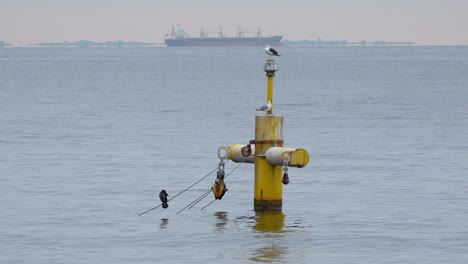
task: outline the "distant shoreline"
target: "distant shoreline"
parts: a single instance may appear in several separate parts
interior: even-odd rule
[[[15,45],[0,41],[0,49],[17,48],[112,48],[165,48],[168,46],[163,43],[128,42],[118,41],[96,42],[87,41],[71,42],[57,42]],[[468,46],[468,44],[439,45],[429,44],[418,44],[414,42],[395,42],[375,41],[371,42],[363,41],[358,42],[338,41],[331,41],[315,40],[316,41],[305,40],[297,41],[283,40],[283,47],[307,47],[312,48],[335,47],[432,47],[463,47]],[[187,48],[195,48],[193,47],[184,47]]]
[[[19,45],[10,44],[4,41],[0,41],[0,48],[17,47],[101,47],[105,48],[124,47],[164,47],[167,45],[163,43],[158,43],[134,41],[125,41],[121,40],[113,41],[107,41],[99,42],[87,40],[80,40],[71,42],[67,41],[57,42],[48,42],[30,43],[26,45],[23,44]],[[358,42],[353,42],[345,40],[324,40],[318,39],[316,40],[300,40],[296,41],[290,40],[283,40],[282,42],[283,46],[298,46],[302,47],[311,46],[378,46],[415,45],[415,42],[409,42],[373,41],[368,41],[362,40]]]

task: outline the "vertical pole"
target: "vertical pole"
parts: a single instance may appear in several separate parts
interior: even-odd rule
[[[268,80],[267,81],[267,102],[270,101],[271,105],[271,109],[266,113],[270,115],[273,113],[273,84],[274,72],[273,75],[267,75]]]
[[[275,75],[275,71],[277,71],[277,67],[275,63],[275,60],[270,58],[266,62],[264,66],[264,71],[266,72],[267,80],[267,102],[269,101],[272,105],[270,109],[267,113],[267,114],[271,115],[273,112],[273,80]]]
[[[279,166],[270,164],[266,158],[266,151],[273,146],[283,147],[283,116],[278,116],[267,115],[263,116],[256,116],[255,147],[255,155],[254,160],[255,166],[254,211],[282,211],[282,190],[283,186],[282,181],[282,166]]]
[[[274,59],[268,59],[265,64],[264,68],[267,78],[267,99],[272,105],[266,116],[256,116],[255,139],[255,164],[254,211],[282,211],[282,166],[272,165],[266,159],[265,154],[268,149],[275,146],[283,147],[283,116],[272,116],[273,102],[273,81],[277,68]]]

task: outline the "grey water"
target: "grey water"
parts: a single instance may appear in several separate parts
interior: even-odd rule
[[[158,192],[164,188],[172,198],[218,166],[217,147],[248,143],[254,137],[256,108],[266,102],[266,78],[262,68],[266,58],[262,48],[69,48],[0,48],[0,263],[7,263],[236,263],[468,263],[468,47],[368,47],[278,48],[283,55],[275,60],[278,66],[274,86],[274,113],[284,116],[285,146],[307,149],[310,155],[308,167],[289,169],[290,184],[283,187],[283,213],[257,213],[253,211],[253,164],[242,164],[225,180],[229,190],[222,200],[200,210],[213,199],[212,194],[191,209],[176,213],[213,185],[214,174],[169,202],[169,209],[158,208],[141,216],[137,215],[159,204]],[[226,163],[226,172],[233,170],[238,164]]]

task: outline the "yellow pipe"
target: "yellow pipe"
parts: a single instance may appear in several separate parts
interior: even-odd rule
[[[271,107],[267,114],[270,114],[270,116],[273,112],[273,80],[274,76],[272,75],[268,75],[267,86],[267,102],[270,101],[271,105]]]
[[[282,211],[282,191],[283,185],[281,181],[283,175],[282,166],[274,165],[270,164],[265,156],[268,149],[275,146],[282,147],[283,145],[283,116],[256,116],[255,147],[255,172],[254,195],[254,207],[255,211]]]
[[[309,156],[308,152],[304,149],[300,148],[294,148],[276,147],[272,147],[267,150],[266,155],[267,160],[270,164],[279,165],[284,165],[284,162],[287,161],[287,166],[292,167],[304,168],[308,164],[309,160]]]
[[[265,201],[261,203],[268,205],[269,203],[273,204],[277,204],[281,205],[282,199],[282,187],[283,185],[281,181],[282,179],[282,166],[278,166],[269,164],[265,157],[257,157],[255,165],[255,201]],[[267,208],[261,208],[264,209],[272,209],[271,206],[267,206]],[[257,211],[257,205],[256,207],[256,212]]]

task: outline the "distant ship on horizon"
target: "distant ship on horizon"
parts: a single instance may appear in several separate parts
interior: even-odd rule
[[[284,36],[275,36],[263,37],[259,27],[256,31],[248,31],[244,32],[240,28],[235,37],[228,37],[223,33],[221,28],[216,32],[205,32],[202,27],[199,38],[191,38],[179,25],[177,28],[173,27],[170,33],[166,34],[164,40],[165,44],[169,47],[174,46],[182,47],[197,46],[263,46],[268,43],[271,46],[282,46],[281,40]],[[213,33],[215,33],[217,37],[211,37],[208,35]]]

